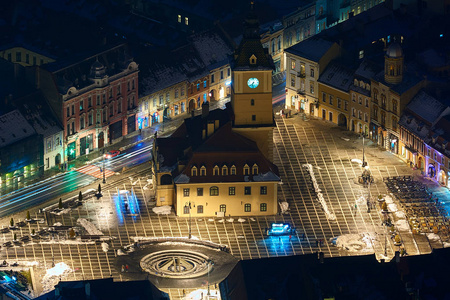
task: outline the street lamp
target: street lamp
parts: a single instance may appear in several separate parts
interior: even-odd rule
[[[363,153],[362,165],[363,169],[367,164],[365,161],[364,148],[364,135],[362,135],[363,141],[363,149],[362,153]]]
[[[103,147],[103,166],[102,170],[103,176],[103,181],[104,185],[106,182],[106,177],[105,172],[106,174],[105,169],[105,155],[104,153],[105,151]]]
[[[210,296],[210,281],[209,281],[210,267],[212,265],[214,265],[213,261],[209,260],[207,261],[208,265],[208,285],[207,292],[207,296]]]
[[[188,238],[191,239],[191,220],[192,222],[191,213],[191,208],[192,208],[191,204],[193,204],[195,208],[195,204],[190,201],[189,201],[185,203],[185,207],[188,207],[189,211],[189,233]]]

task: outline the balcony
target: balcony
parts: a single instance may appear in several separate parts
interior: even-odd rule
[[[299,89],[297,89],[297,94],[301,95],[305,95],[306,94],[305,89],[301,88]]]
[[[297,73],[297,77],[303,78],[307,77],[306,76],[305,72],[300,71],[298,72]]]

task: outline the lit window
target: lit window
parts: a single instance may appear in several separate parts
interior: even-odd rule
[[[177,17],[178,23],[181,23],[182,19],[181,15],[178,15],[178,19]]]
[[[202,166],[200,170],[200,176],[206,176],[206,170],[205,166]]]
[[[185,25],[189,25],[189,21],[188,17],[185,17]]]
[[[247,212],[251,212],[251,204],[247,203],[244,205],[244,211]]]
[[[189,197],[190,189],[188,188],[184,188],[183,191],[183,196],[185,197]]]
[[[261,186],[260,189],[260,194],[263,195],[267,195],[267,186]]]
[[[224,212],[225,214],[226,210],[226,205],[225,204],[221,204],[220,207],[220,212]]]
[[[203,196],[203,188],[197,188],[197,196]]]
[[[235,195],[235,191],[236,193],[235,188],[235,187],[229,187],[229,195]]]
[[[203,205],[198,205],[197,208],[197,212],[198,214],[202,214],[203,212]]]
[[[267,211],[267,204],[265,203],[261,203],[260,206],[260,211],[264,212]]]
[[[214,186],[210,188],[210,196],[218,196],[219,194],[219,188],[216,186]]]

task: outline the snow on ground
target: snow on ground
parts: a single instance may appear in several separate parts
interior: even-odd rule
[[[397,205],[393,203],[389,203],[391,204],[388,204],[388,210],[391,212],[397,212],[398,210]]]
[[[57,222],[52,225],[54,226],[62,226],[62,223],[58,222]]]
[[[391,196],[387,195],[384,197],[386,204],[390,204],[393,203],[393,200]]]
[[[67,208],[65,209],[64,209],[58,212],[52,211],[50,213],[54,214],[59,216],[60,215],[69,213],[71,210],[71,208]]]
[[[428,233],[427,236],[429,241],[433,242],[437,242],[441,240],[440,239],[439,235],[438,235],[434,233]]]
[[[314,189],[316,193],[317,199],[322,206],[322,208],[328,220],[335,220],[336,218],[335,214],[330,211],[324,198],[320,188],[315,177],[313,168],[311,164],[304,164],[303,167],[305,167],[308,171],[310,176],[313,183]]]
[[[154,213],[159,214],[165,215],[169,215],[171,212],[171,206],[158,206],[160,207],[155,207],[152,209]]]
[[[402,211],[397,211],[393,214],[399,219],[404,219],[406,218],[406,214]]]
[[[362,165],[362,161],[360,159],[354,158],[350,160],[352,161],[350,162],[355,162]]]
[[[208,219],[209,222],[214,222],[214,219],[210,219],[212,218]]]
[[[357,204],[360,205],[366,204],[367,202],[366,198],[362,195],[362,196],[359,197],[356,201]]]
[[[186,295],[185,300],[204,300],[209,299],[207,295],[208,292],[207,289],[197,289]],[[219,291],[214,289],[210,289],[210,293],[211,299],[215,299],[219,300],[221,299]]]
[[[48,292],[54,289],[54,286],[57,285],[60,280],[65,280],[65,277],[70,274],[73,270],[66,264],[63,262],[61,262],[56,264],[53,268],[49,269],[48,269],[46,273],[42,279],[42,292],[43,294]]]
[[[109,245],[106,243],[104,242],[101,244],[102,248],[102,249],[105,253],[108,252],[109,248]]]
[[[83,218],[79,218],[77,221],[78,224],[85,228],[89,235],[103,235],[103,233],[99,230],[98,230],[94,224],[87,220]]]
[[[257,220],[254,218],[250,218],[250,220],[254,222],[255,221]]]
[[[122,194],[120,195],[124,194],[128,194],[130,192],[127,190],[119,190],[119,194]]]
[[[348,142],[349,140],[350,142],[350,139],[342,137],[340,137],[341,139]]]
[[[120,256],[127,255],[127,253],[125,253],[122,249],[118,249],[117,251],[117,255]]]
[[[218,222],[223,223],[224,221],[224,219],[220,219],[219,221],[218,219]]]
[[[362,252],[366,253],[370,252],[374,252],[373,247],[373,240],[375,239],[371,233],[363,233],[359,234],[348,234],[342,235],[337,237],[336,242],[336,246],[341,248],[350,252]]]
[[[234,222],[234,218],[230,218],[226,220],[228,221],[226,222],[230,222],[230,223]]]
[[[89,244],[95,244],[95,241],[82,241],[81,239],[67,240],[57,240],[53,239],[53,240],[44,241],[40,241],[39,244],[61,244],[70,245]]]
[[[279,202],[279,206],[280,206],[281,213],[285,213],[289,208],[289,203],[285,201],[281,202]]]
[[[246,219],[240,218],[239,217],[238,222],[244,223],[242,222],[246,222]]]
[[[446,248],[450,247],[450,243],[448,242],[443,242],[443,247]]]
[[[395,226],[398,230],[399,231],[410,231],[410,227],[407,221],[408,220],[402,219],[400,220],[399,220],[395,222]]]

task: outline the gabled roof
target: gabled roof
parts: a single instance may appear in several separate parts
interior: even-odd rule
[[[264,156],[257,147],[256,143],[237,133],[232,130],[231,121],[219,129],[200,146],[194,151],[192,156],[184,169],[179,176],[174,179],[175,183],[200,183],[208,182],[212,183],[217,182],[245,182],[256,181],[260,182],[269,181],[280,181],[278,168],[267,159]],[[252,168],[255,163],[258,167],[258,174],[252,175],[244,175],[243,167],[248,164],[250,170],[250,174],[252,173]],[[207,176],[200,176],[200,167],[205,166],[207,170]],[[222,166],[227,166],[228,170],[228,175],[221,176]],[[219,175],[212,176],[212,171],[215,166],[219,167]],[[195,166],[198,170],[197,176],[191,176],[191,169]],[[236,175],[230,175],[230,167],[236,166]]]
[[[325,70],[320,76],[318,81],[325,84],[340,90],[347,92],[350,86],[353,82],[353,71],[340,64],[336,62],[332,62]]]
[[[317,62],[324,56],[334,43],[327,40],[321,38],[311,37],[289,48],[285,49],[285,52],[290,53],[295,55],[312,61]]]
[[[17,109],[10,112],[0,116],[0,148],[9,145],[26,138],[32,136],[36,134],[36,132],[33,128],[27,121],[21,113]]]
[[[413,113],[422,119],[431,124],[437,121],[437,119],[441,114],[447,107],[447,106],[442,103],[429,94],[423,90],[421,90],[413,97],[406,107],[406,109]]]

